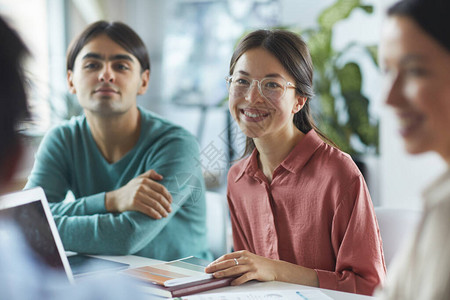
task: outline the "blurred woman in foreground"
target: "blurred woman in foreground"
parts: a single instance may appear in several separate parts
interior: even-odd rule
[[[450,17],[450,0],[405,0],[397,3],[388,10],[388,18],[384,25],[380,50],[380,60],[384,70],[388,87],[385,101],[395,112],[399,121],[399,132],[404,142],[405,148],[410,154],[416,154],[433,151],[440,155],[450,167]],[[398,256],[389,272],[385,289],[380,293],[382,299],[450,299],[450,169],[424,191],[424,212],[416,233],[404,253]]]

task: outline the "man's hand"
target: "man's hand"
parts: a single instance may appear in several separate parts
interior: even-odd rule
[[[167,216],[171,211],[172,197],[166,188],[156,181],[162,180],[164,178],[153,170],[149,170],[128,182],[126,185],[116,190],[106,193],[105,200],[105,206],[108,211],[113,212],[138,211],[147,215],[155,219],[160,219]]]

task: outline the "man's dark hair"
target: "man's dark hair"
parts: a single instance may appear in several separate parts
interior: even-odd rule
[[[135,56],[138,60],[141,66],[141,71],[150,70],[150,62],[147,50],[144,43],[134,30],[124,23],[118,22],[97,21],[88,26],[85,30],[72,41],[68,49],[67,53],[66,66],[67,70],[73,70],[76,59],[82,48],[94,38],[103,34],[109,37],[113,41]]]

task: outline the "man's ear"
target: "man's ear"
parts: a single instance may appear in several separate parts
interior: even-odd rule
[[[296,98],[296,102],[293,108],[293,112],[294,114],[300,111],[306,103],[307,99],[307,97],[301,96],[297,96]]]
[[[73,72],[72,70],[68,70],[67,73],[67,81],[69,89],[69,92],[72,94],[76,94],[76,90],[74,85],[73,82]]]
[[[6,155],[2,158],[0,158],[0,189],[7,188],[13,177],[16,172],[22,157],[23,151],[23,145],[19,140],[16,144],[6,151]]]
[[[141,83],[137,94],[140,95],[145,94],[145,93],[148,88],[150,76],[150,72],[148,69],[143,72],[142,71],[141,78]]]

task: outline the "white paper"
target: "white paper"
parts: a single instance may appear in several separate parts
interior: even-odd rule
[[[215,293],[211,294],[199,295],[187,296],[179,298],[175,298],[173,299],[192,300],[251,300],[284,299],[311,300],[334,300],[319,290],[309,289],[307,290],[268,290],[264,291],[242,292],[235,293],[231,292],[223,293]]]
[[[203,275],[187,277],[171,279],[164,282],[164,286],[169,287],[185,284],[213,278],[213,275],[211,274],[203,274]]]

